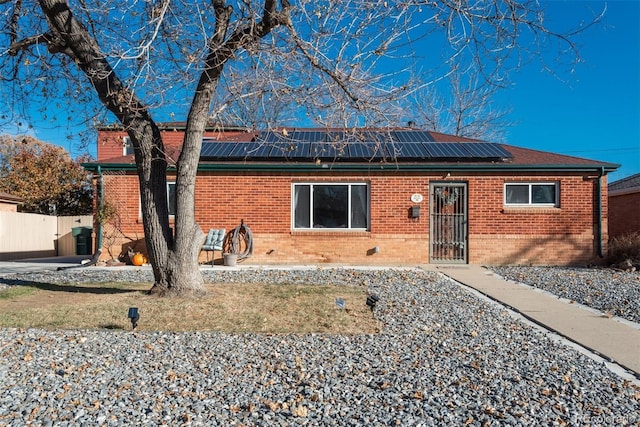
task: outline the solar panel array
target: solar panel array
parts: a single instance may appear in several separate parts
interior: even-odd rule
[[[342,131],[318,131],[264,132],[249,142],[211,142],[205,138],[202,145],[201,158],[209,160],[264,160],[268,161],[289,160],[332,160],[361,161],[376,160],[405,161],[503,161],[513,156],[499,144],[484,142],[435,142],[429,131],[360,131],[356,132]]]

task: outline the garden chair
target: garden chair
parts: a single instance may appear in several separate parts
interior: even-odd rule
[[[213,255],[211,263],[212,267],[213,267],[215,259],[215,251],[217,250],[222,252],[223,248],[223,243],[225,236],[225,231],[224,227],[223,229],[210,229],[201,250],[207,251],[207,263],[208,261],[208,255],[209,251],[213,251]]]

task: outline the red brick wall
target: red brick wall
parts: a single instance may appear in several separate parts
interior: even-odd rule
[[[632,193],[613,195],[609,196],[608,200],[609,204],[609,236],[614,237],[633,232],[640,232],[640,190]]]
[[[355,264],[412,264],[429,262],[429,182],[443,180],[441,176],[396,172],[354,174],[350,173],[297,174],[238,172],[207,172],[199,176],[196,185],[196,218],[205,233],[210,228],[234,229],[243,218],[254,234],[254,254],[249,263],[332,263]],[[587,262],[595,258],[595,177],[571,176],[553,176],[536,174],[521,176],[467,174],[448,178],[456,182],[467,182],[469,198],[469,262],[492,264],[570,264]],[[293,182],[332,182],[370,182],[371,204],[371,227],[369,231],[291,231],[291,195]],[[120,240],[111,247],[120,248],[121,243],[143,238],[136,176],[105,175],[105,195],[121,210]],[[560,208],[505,208],[503,204],[504,182],[560,181]],[[409,198],[414,193],[423,194],[425,200],[421,204],[421,217],[416,221],[408,217],[408,209],[414,204]],[[602,179],[603,219],[606,225],[606,179]],[[607,239],[606,226],[603,232],[603,242]]]
[[[104,160],[123,156],[123,147],[124,137],[128,136],[125,131],[119,131],[107,130],[109,131],[100,130],[98,133],[97,156],[97,160]],[[160,132],[164,146],[181,146],[185,132],[180,131],[164,130]],[[204,133],[204,137],[216,138],[222,135],[220,132],[214,132],[208,131]],[[225,132],[224,138],[247,134],[245,132]]]

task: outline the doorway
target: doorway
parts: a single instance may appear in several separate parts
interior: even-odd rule
[[[468,255],[468,218],[467,183],[438,182],[430,184],[429,192],[430,196],[430,263],[467,263]]]

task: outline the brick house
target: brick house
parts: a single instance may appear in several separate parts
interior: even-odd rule
[[[384,264],[449,263],[520,264],[574,264],[595,261],[605,253],[607,238],[607,173],[615,170],[618,165],[501,144],[496,144],[410,128],[365,130],[287,129],[259,133],[240,128],[210,129],[205,134],[196,184],[196,219],[205,232],[210,228],[234,229],[243,219],[253,233],[254,251],[249,264],[299,263]],[[85,166],[101,181],[103,198],[118,207],[120,240],[112,244],[116,249],[142,240],[142,222],[135,166],[125,131],[116,127],[98,128],[98,160]],[[172,122],[161,126],[168,156],[176,159],[185,125]],[[174,186],[171,169],[168,173],[169,198]]]
[[[636,174],[608,184],[609,227],[609,237],[616,237],[630,233],[636,232],[640,232],[640,174]]]

